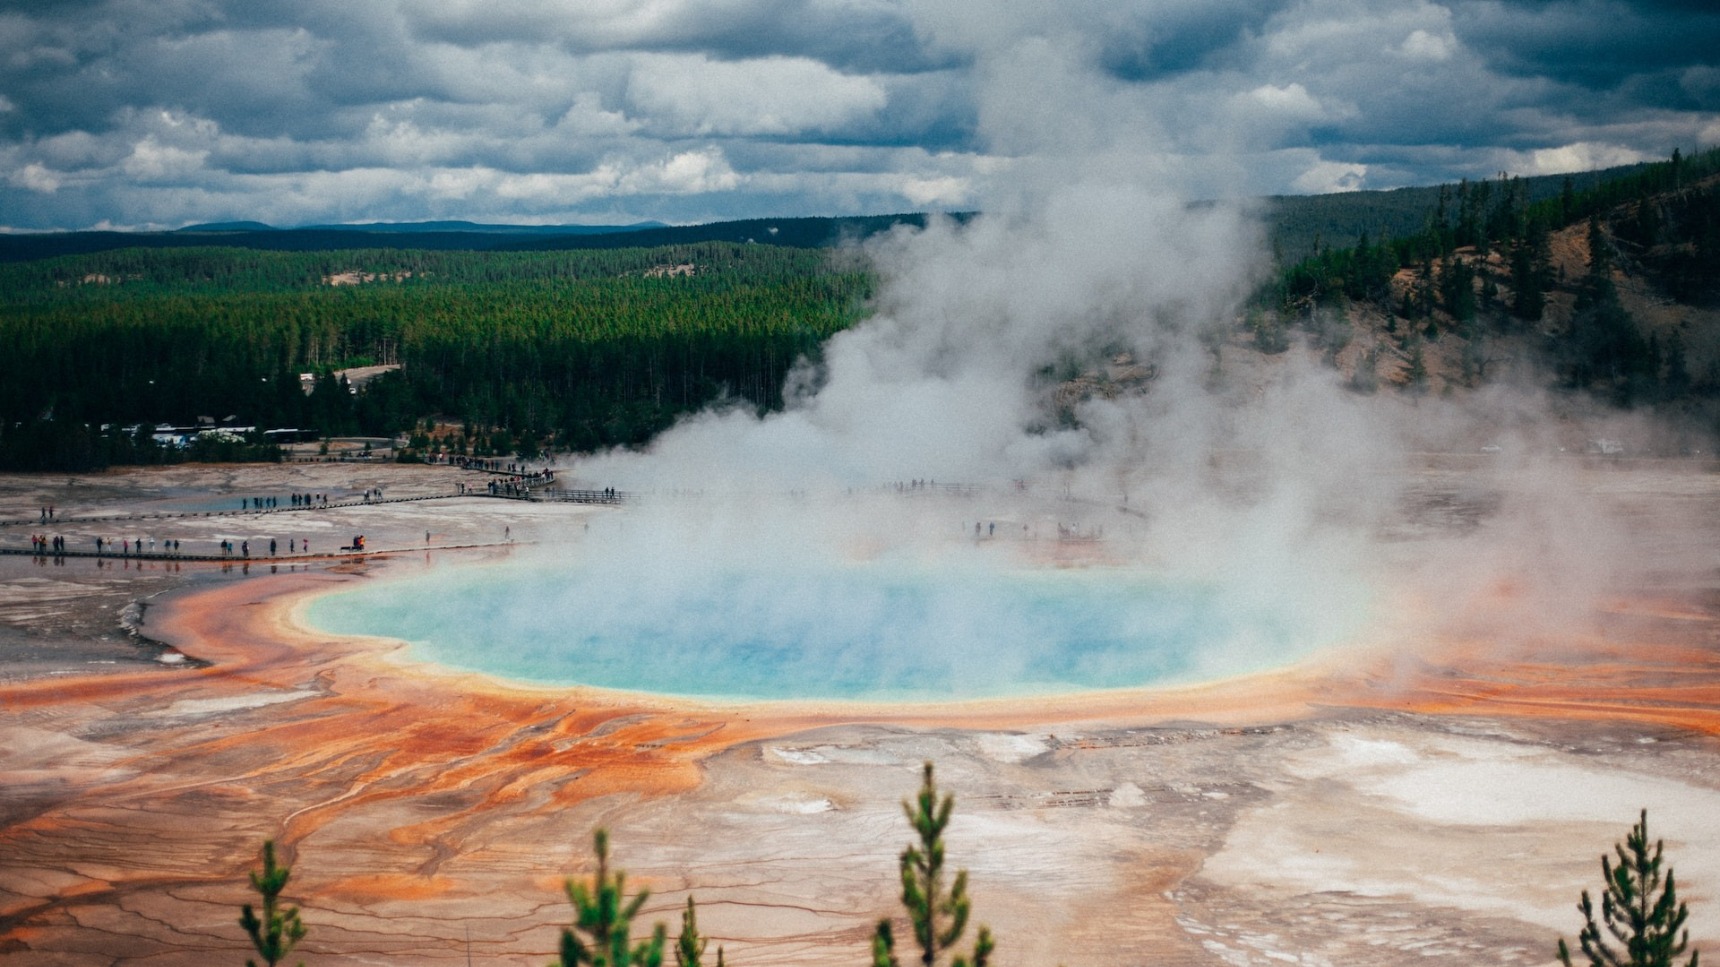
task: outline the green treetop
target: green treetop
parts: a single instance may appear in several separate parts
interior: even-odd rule
[[[946,889],[944,868],[945,852],[942,836],[953,811],[953,796],[945,795],[940,802],[934,780],[932,763],[924,765],[924,781],[914,803],[904,802],[904,809],[919,838],[917,843],[910,844],[900,857],[903,902],[920,951],[919,963],[924,967],[936,967],[941,957],[959,941],[971,914],[971,904],[966,894],[967,870],[960,870]],[[894,935],[889,919],[879,921],[873,941],[873,967],[902,967],[894,951]],[[994,944],[989,928],[980,926],[971,959],[957,954],[950,967],[985,967]]]
[[[1591,967],[1671,967],[1688,946],[1688,931],[1683,929],[1688,913],[1686,905],[1677,899],[1673,870],[1668,867],[1662,880],[1663,842],[1657,840],[1650,849],[1644,808],[1639,823],[1633,827],[1624,844],[1615,846],[1617,866],[1604,853],[1601,860],[1606,889],[1602,896],[1601,920],[1598,924],[1590,894],[1584,890],[1578,907],[1586,923],[1579,935],[1580,948]],[[1564,967],[1572,966],[1572,956],[1563,938],[1558,943],[1558,956]],[[1699,953],[1692,953],[1684,967],[1698,967]]]

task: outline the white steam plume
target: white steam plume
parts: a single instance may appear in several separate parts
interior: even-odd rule
[[[785,411],[760,417],[736,408],[686,418],[641,452],[616,451],[576,461],[568,475],[585,484],[645,492],[698,491],[710,498],[693,506],[664,500],[627,512],[631,522],[593,543],[607,565],[630,570],[641,608],[676,607],[676,585],[706,564],[745,568],[753,575],[792,574],[812,552],[852,558],[956,553],[925,550],[982,522],[1031,537],[1110,525],[1105,559],[1131,562],[1218,588],[1223,607],[1279,617],[1291,633],[1241,640],[1211,663],[1214,672],[1271,661],[1353,631],[1384,591],[1382,564],[1429,579],[1449,613],[1465,616],[1519,570],[1580,578],[1581,592],[1539,602],[1564,615],[1581,613],[1611,578],[1603,563],[1619,538],[1608,527],[1586,527],[1587,545],[1542,513],[1513,518],[1501,547],[1473,540],[1420,561],[1396,560],[1378,537],[1404,500],[1408,440],[1475,440],[1490,413],[1508,410],[1526,438],[1546,412],[1534,399],[1506,394],[1479,397],[1477,407],[1353,394],[1306,352],[1267,358],[1225,347],[1244,296],[1265,269],[1259,226],[1235,205],[1190,202],[1165,173],[1176,166],[1153,146],[1177,111],[1107,80],[1079,31],[1101,8],[1036,6],[1020,32],[987,21],[984,6],[931,4],[927,33],[978,60],[987,88],[980,124],[997,149],[1016,159],[1001,169],[987,214],[961,226],[947,220],[875,240],[866,250],[881,279],[873,316],[828,342],[819,368],[794,374]],[[1144,392],[1092,395],[1061,417],[1048,403],[1062,362],[1100,373],[1122,353],[1150,375]],[[895,482],[927,480],[985,487],[971,505],[904,508],[841,496]],[[1535,495],[1554,494],[1563,515],[1601,519],[1581,489],[1550,482],[1566,472],[1540,461],[1512,478],[1513,505],[1545,510]],[[791,604],[842,621],[843,602],[823,598]],[[985,641],[929,642],[965,655],[983,653]],[[661,543],[667,533],[683,548],[671,554]]]

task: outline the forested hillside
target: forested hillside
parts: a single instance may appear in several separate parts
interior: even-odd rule
[[[1468,204],[1484,209],[1493,208],[1495,189],[1504,190],[1519,207],[1590,192],[1602,185],[1639,174],[1648,166],[1635,165],[1596,171],[1464,183],[1301,196],[1275,196],[1265,200],[1264,213],[1276,263],[1292,265],[1322,250],[1354,247],[1361,239],[1404,238],[1421,233],[1443,208],[1448,216],[1461,195],[1473,194]]]
[[[1259,298],[1251,318],[1255,346],[1268,353],[1283,352],[1298,329],[1363,390],[1393,385],[1415,392],[1479,386],[1508,372],[1567,391],[1592,394],[1617,406],[1654,405],[1693,417],[1713,430],[1720,389],[1720,149],[1638,168],[1621,177],[1537,200],[1516,179],[1442,187],[1418,231],[1395,237],[1364,236],[1352,247],[1324,248],[1284,270]]]
[[[682,228],[583,236],[493,233],[495,244],[556,246],[551,251],[479,251],[416,245],[440,231],[394,231],[388,247],[350,248],[377,232],[329,230],[348,244],[316,251],[204,246],[135,247],[0,263],[0,343],[6,347],[7,378],[0,380],[0,469],[81,469],[117,463],[269,457],[262,438],[217,437],[182,449],[151,440],[155,425],[211,421],[339,435],[410,435],[416,449],[432,443],[478,454],[644,443],[678,416],[725,397],[761,410],[780,406],[784,377],[800,358],[816,360],[825,339],[862,317],[874,283],[864,267],[823,250],[834,220],[789,219],[696,227],[729,240],[615,249],[615,239],[671,237]],[[1625,405],[1667,406],[1712,425],[1720,400],[1720,150],[1557,185],[1508,178],[1398,193],[1363,193],[1296,203],[1299,224],[1360,233],[1354,246],[1319,246],[1264,287],[1228,342],[1271,357],[1300,342],[1321,352],[1360,391],[1448,392],[1512,376]],[[336,376],[348,367],[399,366],[357,390]],[[903,217],[848,220],[861,235],[903,221]],[[1413,197],[1428,204],[1412,222]]]
[[[404,432],[433,417],[461,424],[466,446],[501,452],[549,446],[583,448],[642,442],[682,413],[726,395],[758,408],[778,406],[784,376],[799,357],[817,357],[822,340],[856,320],[871,290],[867,274],[831,265],[826,251],[711,243],[667,248],[529,253],[479,253],[398,249],[301,253],[232,249],[135,249],[0,265],[0,334],[7,348],[7,378],[0,382],[0,465],[16,468],[76,467],[178,458],[178,454],[146,443],[147,432],[115,433],[120,426],[188,423],[201,415],[255,426],[311,428],[324,435]],[[345,367],[393,363],[403,368],[350,393],[332,375]],[[302,392],[303,373],[316,375],[315,391]]]

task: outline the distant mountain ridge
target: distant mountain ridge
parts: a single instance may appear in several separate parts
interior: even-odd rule
[[[484,251],[651,247],[712,241],[746,242],[805,248],[824,247],[890,230],[897,225],[923,226],[929,216],[922,212],[871,216],[760,218],[677,226],[651,221],[625,225],[510,225],[451,220],[308,225],[283,229],[252,220],[206,223],[163,232],[86,231],[0,235],[0,261],[19,261],[134,247],[180,247],[210,245],[294,251],[400,248]],[[1362,237],[1403,237],[1423,230],[1442,193],[1452,196],[1460,186],[1453,184],[1302,196],[1272,196],[1259,200],[1277,263],[1292,264],[1320,249],[1352,246]],[[1558,195],[1569,185],[1577,192],[1642,170],[1641,164],[1564,175],[1531,176],[1515,180],[1531,202]],[[962,221],[976,214],[967,211],[949,216]]]
[[[132,247],[167,248],[214,246],[283,251],[406,249],[504,251],[606,248],[642,248],[712,241],[749,242],[799,248],[816,248],[867,237],[903,224],[923,228],[928,216],[920,212],[893,215],[746,219],[687,226],[670,226],[652,222],[623,226],[511,226],[452,221],[310,226],[284,229],[249,221],[200,224],[165,232],[98,231],[0,235],[0,263],[87,254]],[[961,220],[972,216],[967,212],[950,216]]]
[[[420,235],[430,233],[458,233],[543,236],[612,234],[666,228],[668,224],[657,221],[646,221],[624,225],[551,224],[547,225],[480,223],[462,220],[437,220],[417,222],[385,222],[318,224],[282,227],[255,221],[232,221],[188,225],[170,232],[176,235],[194,235],[263,232],[340,232]]]
[[[313,231],[342,231],[409,234],[420,234],[430,232],[467,232],[483,234],[520,235],[588,235],[611,234],[669,227],[665,222],[647,221],[624,225],[589,225],[567,224],[542,225],[498,224],[477,223],[461,220],[441,220],[420,222],[383,222],[340,224],[324,224],[300,226],[294,230]]]

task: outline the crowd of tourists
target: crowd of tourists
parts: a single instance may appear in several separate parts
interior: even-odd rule
[[[533,490],[555,483],[555,470],[548,468],[532,470],[525,463],[486,458],[446,457],[438,462],[492,475],[480,487],[458,481],[456,494],[521,498],[530,496]],[[177,558],[186,555],[180,540],[149,536],[112,538],[104,535],[90,538],[96,558]],[[321,509],[331,507],[328,493],[296,492],[285,495],[249,495],[236,498],[239,513],[267,512],[287,507],[294,509]],[[192,548],[190,557],[206,559],[216,557],[252,560],[254,549],[262,559],[262,547],[252,548],[253,540],[220,538]],[[88,556],[90,545],[74,551],[67,535],[44,532],[30,535],[31,553],[39,557]],[[295,536],[287,538],[283,549],[279,537],[267,538],[267,559],[282,555],[301,556],[312,553],[310,540]],[[368,505],[385,499],[382,487],[370,487],[357,494],[362,502]],[[60,523],[54,505],[39,506],[39,523]],[[338,549],[342,552],[366,550],[363,537],[354,537],[350,543]],[[620,494],[612,487],[600,492],[605,500],[619,500]],[[506,528],[504,539],[511,541],[511,528]]]
[[[99,557],[183,557],[183,546],[180,539],[159,539],[155,537],[124,537],[117,540],[103,536],[96,536],[93,541],[95,555]],[[39,556],[66,555],[71,550],[65,535],[32,534],[30,540],[32,553]],[[220,539],[216,546],[220,556],[251,557],[251,541],[245,540]],[[287,554],[300,555],[311,553],[311,543],[308,538],[290,537],[287,543]],[[268,557],[278,556],[281,550],[278,538],[270,538],[268,542]],[[358,549],[363,550],[362,538],[358,538]]]
[[[328,503],[326,494],[294,493],[289,496],[290,506],[296,508],[327,507]],[[275,496],[254,496],[240,499],[240,510],[270,510],[279,508],[279,498]]]

